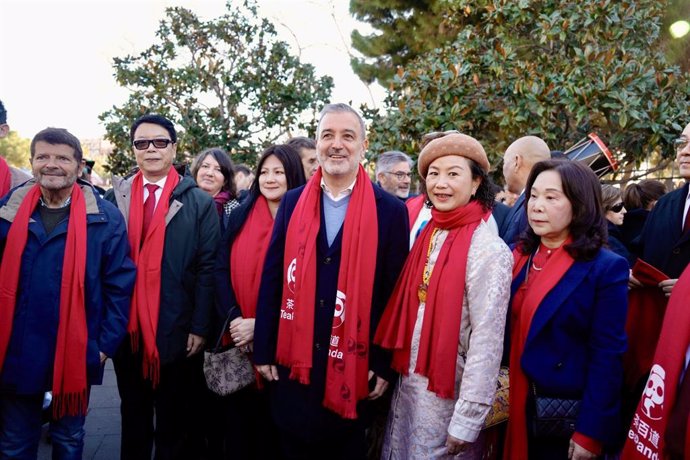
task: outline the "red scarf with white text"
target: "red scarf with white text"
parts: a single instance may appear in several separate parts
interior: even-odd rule
[[[73,184],[61,278],[59,319],[53,373],[53,414],[56,419],[66,415],[85,415],[88,403],[87,394],[86,356],[88,335],[86,322],[84,285],[85,279],[87,243],[86,205],[83,193],[80,187]],[[8,233],[0,270],[0,370],[4,362],[11,334],[15,309],[22,256],[28,239],[28,227],[30,218],[41,196],[41,191],[38,184],[31,188],[20,205]]]
[[[528,443],[526,409],[529,390],[529,382],[521,367],[520,362],[534,315],[546,296],[560,281],[573,264],[574,260],[564,248],[571,240],[566,240],[549,258],[538,275],[528,287],[521,302],[515,302],[515,295],[511,303],[510,358],[509,419],[504,451],[504,460],[528,460]],[[531,256],[522,254],[517,247],[513,252],[515,262],[513,270],[513,280],[517,277],[526,264],[530,261]],[[528,283],[526,278],[523,284]],[[526,268],[528,274],[530,267]]]
[[[0,157],[0,198],[7,194],[11,187],[11,174],[9,166],[4,158]]]
[[[230,266],[230,274],[232,286],[243,318],[255,318],[260,284],[265,258],[272,233],[274,219],[270,212],[266,198],[261,194],[254,204],[244,224],[232,244]]]
[[[174,168],[170,168],[167,178],[153,215],[147,234],[143,236],[143,220],[144,216],[143,203],[143,175],[140,170],[135,176],[132,183],[130,208],[128,222],[128,235],[131,248],[131,257],[137,268],[137,275],[131,303],[130,317],[128,327],[133,352],[139,350],[140,338],[143,343],[143,376],[151,381],[154,387],[158,384],[160,376],[160,359],[156,343],[156,337],[160,307],[161,269],[166,227],[165,218],[169,208],[169,200],[180,179]]]
[[[353,419],[357,417],[356,404],[368,395],[368,368],[370,315],[378,240],[378,226],[375,197],[373,187],[364,169],[360,166],[343,224],[341,257],[326,376],[326,386],[323,405],[344,418]],[[278,363],[291,368],[290,378],[309,385],[312,365],[316,284],[317,251],[316,246],[320,227],[321,185],[322,172],[320,167],[300,196],[288,225],[284,255],[284,280],[276,358]]]
[[[688,298],[690,298],[690,266],[684,270],[673,288],[667,307],[649,378],[634,416],[621,457],[622,460],[631,460],[655,458],[664,459],[665,436],[670,414],[676,402],[681,373],[684,369],[686,352],[690,343],[690,315],[688,315]],[[690,436],[686,433],[685,458],[690,458]]]
[[[482,219],[490,216],[479,203],[475,201],[449,212],[442,212],[432,209],[432,218],[415,243],[406,261],[403,270],[380,321],[374,341],[385,348],[393,350],[392,368],[404,375],[408,375],[412,338],[420,303],[418,293],[427,259],[427,253],[435,229],[450,229],[430,276],[415,372],[428,378],[428,389],[443,398],[454,398],[458,339],[460,330],[465,284],[467,258],[473,234]]]

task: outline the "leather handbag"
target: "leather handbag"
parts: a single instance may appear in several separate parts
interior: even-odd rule
[[[577,399],[569,399],[539,396],[536,391],[536,387],[532,385],[533,392],[534,412],[530,422],[532,435],[536,438],[546,437],[553,438],[569,439],[575,431],[575,426],[580,406],[581,400]]]
[[[249,385],[255,381],[255,375],[254,368],[247,354],[239,348],[232,345],[225,347],[222,346],[222,339],[228,327],[233,312],[236,306],[233,306],[229,312],[217,340],[214,348],[204,352],[204,358],[203,369],[206,382],[208,388],[215,393],[223,396],[231,394]]]

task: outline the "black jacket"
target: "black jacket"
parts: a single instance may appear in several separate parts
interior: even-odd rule
[[[186,355],[187,338],[190,333],[209,338],[210,317],[214,301],[214,287],[213,272],[216,252],[220,237],[219,218],[212,198],[198,187],[190,176],[181,177],[170,198],[170,206],[166,219],[166,233],[161,268],[161,285],[159,317],[156,340],[161,362],[165,364],[181,358]],[[130,207],[132,178],[122,180],[114,179],[113,189],[108,192],[105,198],[116,204],[127,220]]]

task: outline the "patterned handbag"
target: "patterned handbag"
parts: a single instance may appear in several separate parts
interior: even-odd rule
[[[538,438],[543,437],[567,439],[571,437],[575,431],[575,425],[579,411],[581,400],[577,399],[569,399],[538,396],[536,391],[536,387],[532,384],[534,404],[534,413],[531,420],[531,431],[533,436]]]
[[[232,314],[236,306],[233,306],[228,314],[215,345],[213,349],[204,352],[204,358],[203,369],[206,382],[209,389],[215,393],[221,395],[229,395],[249,385],[255,381],[255,375],[254,368],[249,358],[245,352],[233,345],[229,348],[221,346],[223,336],[228,326]]]
[[[499,370],[497,381],[497,390],[490,410],[485,421],[484,428],[488,428],[508,420],[509,402],[509,368],[506,366],[501,366]]]

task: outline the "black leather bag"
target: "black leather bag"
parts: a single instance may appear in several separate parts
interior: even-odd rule
[[[536,438],[546,437],[551,438],[562,438],[569,439],[573,434],[575,430],[575,425],[579,411],[581,400],[577,399],[568,399],[539,396],[536,391],[536,389],[533,384],[533,413],[530,426],[532,436]]]

